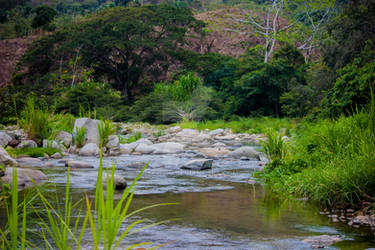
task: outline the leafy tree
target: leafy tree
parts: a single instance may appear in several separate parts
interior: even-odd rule
[[[57,14],[56,10],[52,8],[47,5],[41,5],[36,8],[35,11],[36,14],[32,21],[32,27],[35,28],[43,27],[48,28],[48,26],[53,20]]]

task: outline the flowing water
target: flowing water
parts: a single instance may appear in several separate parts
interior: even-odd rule
[[[150,228],[130,236],[124,240],[123,247],[140,242],[152,242],[156,245],[165,244],[161,249],[309,249],[309,245],[303,242],[306,237],[325,234],[332,235],[339,235],[345,240],[330,247],[332,249],[365,249],[375,246],[374,238],[369,229],[354,229],[343,223],[332,223],[328,217],[319,214],[319,208],[306,201],[289,201],[281,200],[267,192],[261,184],[249,182],[251,173],[259,168],[259,162],[254,161],[218,160],[214,161],[212,170],[200,171],[181,170],[179,166],[190,160],[194,155],[187,153],[175,155],[135,155],[104,158],[104,166],[110,167],[115,163],[117,167],[116,174],[125,177],[129,184],[147,162],[149,165],[141,178],[138,182],[136,194],[132,204],[133,209],[139,208],[154,204],[168,202],[175,202],[179,204],[154,208],[143,213],[132,219],[147,219],[150,223],[168,219],[179,218],[179,220]],[[83,191],[92,195],[95,188],[99,159],[88,157],[76,157],[77,160],[93,163],[96,169],[72,170],[70,182],[74,199],[83,199]],[[64,187],[66,181],[66,168],[59,165],[58,161],[54,161],[56,167],[44,172],[49,176],[51,182],[57,184],[57,190],[63,197]],[[84,240],[88,247],[90,239],[88,235]],[[118,198],[122,193],[118,192]]]

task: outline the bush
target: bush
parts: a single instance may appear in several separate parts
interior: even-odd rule
[[[76,147],[80,148],[84,145],[85,141],[86,131],[86,127],[77,127],[75,136],[73,138],[73,143]]]
[[[51,156],[56,153],[60,153],[61,155],[61,151],[57,149],[53,148],[25,148],[21,149],[7,149],[8,154],[13,157],[23,156],[27,156],[36,158],[40,157],[44,157],[46,153],[49,156]]]
[[[48,109],[42,109],[36,106],[33,98],[29,98],[26,103],[25,107],[21,113],[20,122],[21,127],[26,131],[28,138],[36,141],[41,144],[41,141],[49,136],[51,131],[50,127],[51,115]]]
[[[106,120],[101,120],[98,124],[98,129],[100,141],[100,146],[103,147],[108,143],[108,139],[110,135],[113,135],[116,131],[115,126],[114,126],[112,121]]]

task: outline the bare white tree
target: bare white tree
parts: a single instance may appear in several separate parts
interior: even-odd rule
[[[321,31],[323,24],[327,22],[331,16],[335,8],[335,0],[297,0],[293,1],[281,0],[269,0],[263,4],[266,6],[266,14],[260,17],[255,17],[251,14],[246,15],[246,19],[233,18],[235,21],[251,25],[254,29],[254,31],[249,33],[259,35],[263,38],[264,42],[263,49],[264,62],[267,63],[272,56],[275,49],[275,46],[278,41],[289,41],[295,31],[294,26],[304,20],[308,20],[310,28],[306,30],[306,34],[299,36],[304,41],[294,41],[299,44],[298,49],[305,51],[306,59],[310,57],[313,49],[318,47],[321,45],[317,41],[317,34]],[[289,5],[292,4],[299,7],[303,13],[287,24],[280,25],[286,20],[281,21],[283,13],[289,10]],[[302,32],[300,29],[298,32]]]

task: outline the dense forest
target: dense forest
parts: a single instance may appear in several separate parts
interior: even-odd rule
[[[273,192],[307,198],[318,203],[323,208],[353,208],[374,211],[375,187],[375,0],[324,0],[320,1],[246,0],[201,1],[197,0],[167,0],[163,1],[127,0],[0,0],[0,39],[12,41],[27,39],[31,41],[20,58],[16,60],[10,79],[0,90],[0,124],[7,125],[17,124],[29,129],[30,137],[39,144],[53,132],[56,121],[47,124],[49,114],[67,123],[78,117],[88,117],[117,122],[142,122],[157,125],[179,124],[188,128],[206,129],[229,128],[238,132],[251,132],[264,134],[267,139],[262,142],[263,150],[269,161],[263,171],[253,176],[265,182]],[[30,132],[30,125],[33,121],[25,119],[25,114],[40,112],[39,122],[45,124]],[[254,129],[254,123],[264,123],[261,129]]]

